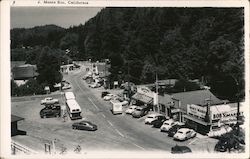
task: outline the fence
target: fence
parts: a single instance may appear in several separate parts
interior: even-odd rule
[[[37,152],[27,147],[16,142],[12,141],[11,144],[11,150],[13,155],[14,153],[14,155],[18,153],[33,154],[37,154]]]

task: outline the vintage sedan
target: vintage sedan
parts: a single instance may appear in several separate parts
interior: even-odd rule
[[[101,86],[101,84],[97,83],[92,83],[88,86],[91,88],[97,88]]]
[[[132,117],[137,118],[139,118],[146,115],[147,114],[149,110],[148,107],[142,106],[137,106],[136,108],[132,113]]]
[[[133,105],[132,106],[128,106],[130,107],[124,112],[127,114],[132,114],[134,110],[135,110],[137,106]]]
[[[190,148],[186,146],[181,146],[177,145],[171,148],[171,153],[174,154],[190,153],[192,152]]]
[[[194,130],[187,128],[181,128],[181,130],[180,128],[174,136],[174,139],[177,140],[183,141],[194,137],[196,136],[196,132]]]
[[[160,129],[162,132],[166,132],[173,126],[177,124],[177,122],[172,119],[168,119],[170,120],[166,120],[162,125],[160,128]]]
[[[169,129],[168,134],[169,137],[173,137],[179,129],[184,128],[185,128],[185,125],[184,124],[182,125],[177,124],[173,126]]]
[[[61,113],[61,109],[60,105],[48,105],[40,111],[40,117],[43,118],[56,117],[60,117]]]
[[[72,126],[73,129],[83,130],[92,131],[96,131],[97,129],[97,125],[94,124],[89,121],[80,121],[82,122],[73,123]]]
[[[109,100],[117,98],[117,95],[112,94],[108,94],[102,98],[105,99],[103,100],[109,101]]]
[[[158,120],[156,119],[161,119],[165,117],[164,115],[160,114],[152,113],[154,114],[151,114],[147,115],[147,116],[144,121],[145,124],[147,124],[151,125],[153,121]]]
[[[52,97],[48,97],[42,100],[41,101],[41,105],[51,104],[55,104],[59,103],[59,100],[57,99],[53,99]]]

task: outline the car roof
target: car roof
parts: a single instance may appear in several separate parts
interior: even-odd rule
[[[131,105],[133,106],[129,106],[129,108],[136,108],[138,106]]]
[[[177,131],[179,131],[186,132],[192,129],[186,128],[182,128]]]
[[[175,122],[173,119],[169,119],[165,121],[164,122],[164,123]]]
[[[155,114],[150,114],[146,116],[149,117],[154,117],[159,116],[163,116],[165,115],[159,114],[153,113]]]
[[[89,121],[82,121],[80,122],[78,123],[84,123],[93,124]]]

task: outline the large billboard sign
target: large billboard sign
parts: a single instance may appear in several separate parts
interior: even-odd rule
[[[190,114],[197,117],[202,118],[204,119],[206,114],[207,108],[205,107],[200,106],[193,104],[188,104],[187,107],[187,114]]]

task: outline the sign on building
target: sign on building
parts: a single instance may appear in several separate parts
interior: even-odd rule
[[[204,119],[206,114],[207,108],[205,107],[200,106],[193,104],[188,104],[187,107],[187,114],[200,118]]]

